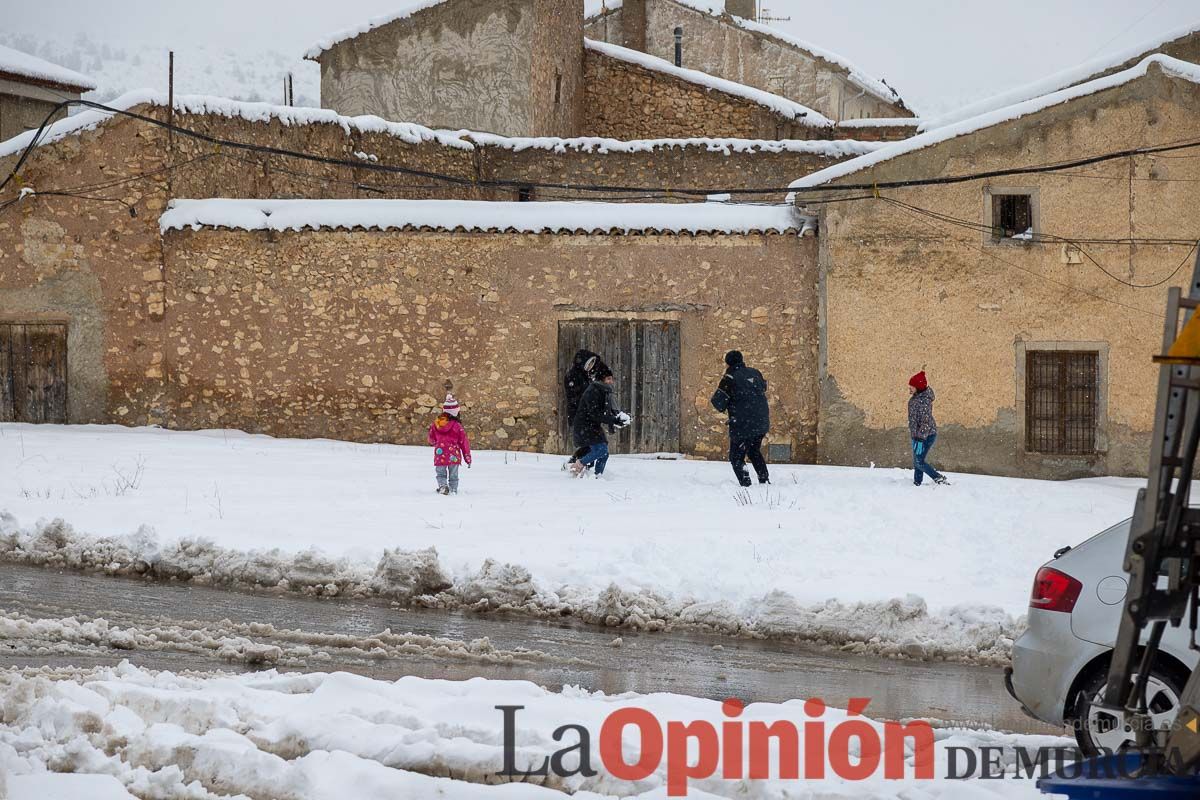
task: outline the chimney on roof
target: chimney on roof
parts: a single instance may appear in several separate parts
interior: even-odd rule
[[[757,17],[756,0],[725,0],[725,11],[731,15],[739,17],[753,21],[757,21]]]

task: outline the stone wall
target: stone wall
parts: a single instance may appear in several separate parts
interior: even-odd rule
[[[534,0],[534,17],[537,21],[533,29],[530,88],[531,104],[530,135],[571,137],[578,134],[581,128],[583,92],[583,0]]]
[[[802,139],[828,136],[831,129],[810,127],[787,118],[753,101],[714,90],[588,49],[584,59],[584,104],[583,135],[628,139],[703,137],[724,137],[762,139]]]
[[[682,341],[682,446],[686,452],[718,457],[727,445],[723,419],[707,406],[727,349],[738,346],[770,381],[774,420],[770,442],[791,444],[796,458],[812,459],[816,424],[816,284],[814,240],[791,235],[687,236],[600,236],[479,233],[327,231],[273,234],[217,230],[168,232],[164,244],[168,275],[168,373],[172,428],[231,427],[274,434],[422,444],[445,380],[452,380],[477,447],[562,451],[557,435],[557,325],[560,320],[612,316],[680,320]]]
[[[1062,242],[993,244],[989,233],[937,222],[882,201],[827,204],[821,224],[824,330],[820,450],[825,462],[856,465],[910,463],[906,423],[907,377],[924,368],[937,392],[936,415],[941,431],[932,462],[951,470],[1047,477],[1145,473],[1158,371],[1150,356],[1160,351],[1167,286],[1188,283],[1194,259],[1187,246],[1084,244],[1094,262],[1065,253]],[[1077,239],[1148,238],[1199,239],[1200,164],[1168,154],[1099,163],[1060,174],[1028,175],[951,185],[883,190],[883,195],[980,225],[991,225],[985,212],[988,192],[1029,191],[1035,196],[1035,231]],[[899,180],[1057,162],[1124,149],[1190,139],[1200,123],[1200,88],[1153,73],[1147,78],[1042,111],[1017,123],[996,126],[878,164],[871,173],[848,176],[842,182]],[[1033,348],[1095,350],[1100,358],[1098,453],[1092,457],[1049,456],[1025,451],[1024,353]],[[1121,283],[1162,285],[1137,290]]]
[[[626,0],[622,8],[589,19],[585,25],[585,36],[634,48],[674,62],[674,28],[683,27],[683,66],[784,96],[812,108],[834,120],[869,117],[912,116],[908,110],[867,93],[851,82],[844,68],[779,39],[737,26],[727,17],[718,17],[670,0]]]
[[[534,34],[541,21],[535,23],[535,5],[549,5],[552,0],[453,0],[420,11],[341,42],[321,54],[321,105],[347,115],[373,114],[387,119],[417,122],[432,127],[481,130],[508,135],[530,135],[535,121],[534,107],[554,98],[532,96]],[[556,41],[557,37],[539,32],[538,37],[548,43]],[[565,14],[553,17],[565,22]]]

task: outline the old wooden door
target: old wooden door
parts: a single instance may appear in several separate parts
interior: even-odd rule
[[[0,323],[0,421],[11,421],[35,423],[67,423],[67,326],[63,324],[35,323]]]
[[[586,319],[559,322],[558,343],[559,385],[559,409],[562,433],[569,447],[571,436],[566,424],[565,399],[562,393],[561,380],[571,365],[575,353],[581,348],[596,352],[612,370],[616,379],[613,404],[632,415],[632,424],[608,436],[611,451],[617,453],[679,452],[680,445],[680,335],[678,322],[663,320]]]

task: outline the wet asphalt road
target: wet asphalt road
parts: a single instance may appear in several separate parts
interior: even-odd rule
[[[176,584],[166,584],[0,564],[0,609],[46,618],[104,617],[122,625],[153,625],[171,621],[256,622],[312,632],[367,636],[385,629],[467,641],[487,636],[499,650],[528,649],[542,651],[547,657],[517,664],[493,664],[406,654],[381,660],[312,663],[311,670],[344,670],[391,680],[406,675],[454,679],[476,677],[529,680],[554,689],[570,684],[609,693],[666,691],[718,699],[734,696],[750,702],[819,697],[834,707],[844,707],[849,697],[871,697],[867,715],[881,719],[925,718],[1023,733],[1059,732],[1027,718],[1004,690],[1001,669],[957,664],[897,661],[851,656],[798,644],[689,633],[639,633],[597,627],[571,621],[546,621],[514,616],[394,608],[388,604],[246,593]],[[46,656],[0,646],[0,667],[66,666],[89,667],[115,664],[124,659],[148,668],[174,670],[245,670],[216,656],[170,650],[133,651],[102,648],[90,653]],[[611,646],[618,635],[622,646]]]

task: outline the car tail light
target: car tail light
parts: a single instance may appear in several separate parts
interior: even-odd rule
[[[1042,567],[1036,575],[1030,602],[1030,608],[1071,613],[1082,590],[1082,584],[1074,578],[1050,567]]]

